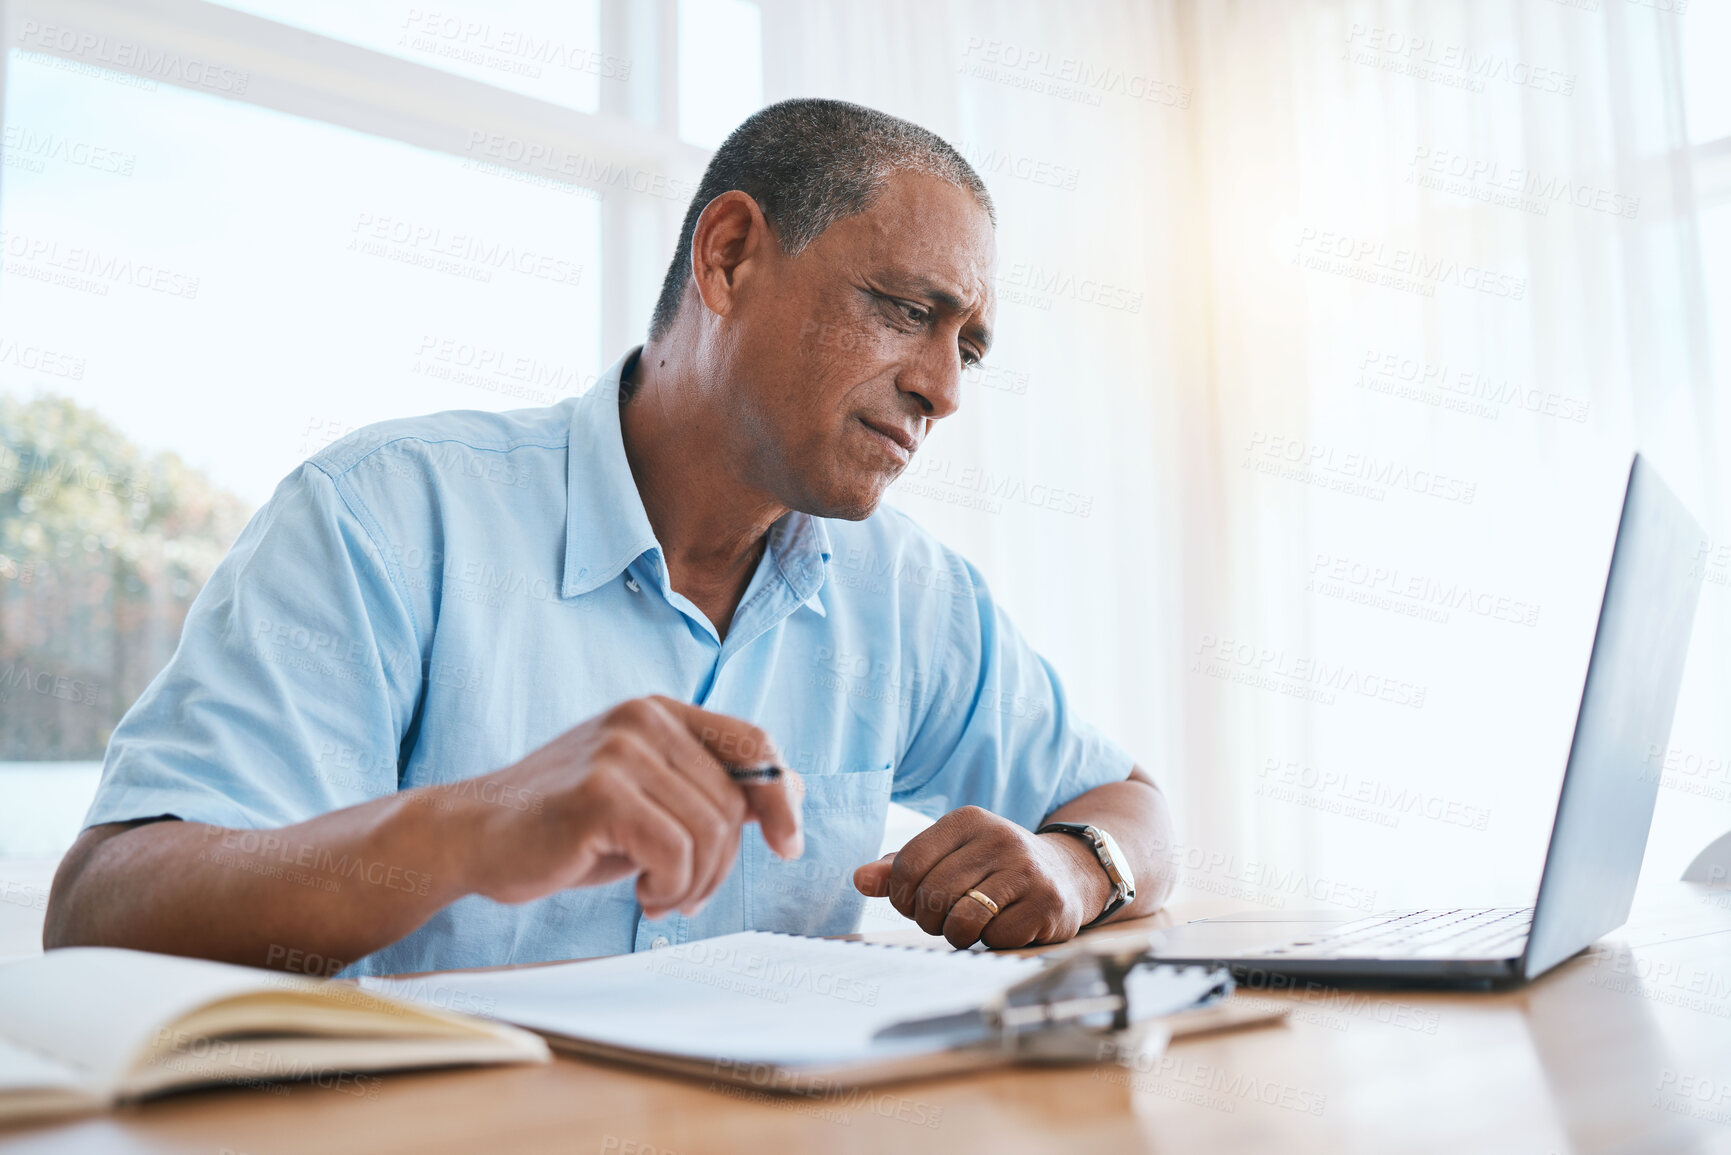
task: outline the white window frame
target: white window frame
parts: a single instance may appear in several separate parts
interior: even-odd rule
[[[494,134],[592,158],[603,170],[631,174],[624,184],[608,184],[601,202],[601,352],[609,360],[642,339],[686,206],[685,200],[630,190],[629,181],[662,178],[659,188],[694,189],[712,153],[678,137],[678,0],[600,0],[600,52],[631,62],[626,80],[601,79],[599,112],[586,113],[202,0],[11,0],[3,6],[7,48],[19,47],[26,21],[71,28],[189,56],[247,74],[244,92],[220,92],[219,96],[468,159],[519,168],[545,179],[567,179],[554,172],[471,150],[474,133]],[[106,61],[101,66],[198,91],[210,91],[184,81]],[[77,62],[77,49],[61,52],[30,46]]]

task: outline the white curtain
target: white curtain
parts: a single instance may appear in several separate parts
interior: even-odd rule
[[[1532,899],[1566,754],[1630,450],[1642,449],[1706,525],[1708,576],[1671,750],[1654,752],[1653,773],[1706,764],[1729,749],[1723,415],[1713,394],[1690,174],[1684,157],[1677,17],[1659,6],[1606,3],[872,3],[770,0],[764,7],[765,101],[806,94],[850,99],[916,120],[954,142],[983,171],[999,212],[998,343],[958,414],[938,429],[894,500],[979,563],[1021,626],[1060,669],[1078,704],[1162,779],[1178,811],[1183,886],[1286,908]],[[1662,793],[1645,876],[1669,878],[1731,820],[1731,808],[1671,774]]]

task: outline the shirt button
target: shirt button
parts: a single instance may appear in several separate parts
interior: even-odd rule
[[[640,586],[634,578],[628,576],[625,583],[627,587],[631,592],[636,593],[640,592]]]
[[[651,948],[657,950],[666,948],[671,945],[670,939],[664,935],[658,935],[651,941]]]

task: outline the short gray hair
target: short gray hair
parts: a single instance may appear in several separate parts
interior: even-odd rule
[[[843,101],[805,98],[777,102],[751,115],[726,138],[711,160],[684,217],[680,237],[653,313],[649,334],[652,340],[663,336],[676,318],[691,266],[691,246],[696,223],[704,208],[721,193],[738,189],[753,197],[776,232],[782,251],[792,257],[838,220],[867,210],[892,175],[909,170],[935,176],[972,193],[995,225],[995,211],[982,179],[956,150],[930,130],[882,112]]]

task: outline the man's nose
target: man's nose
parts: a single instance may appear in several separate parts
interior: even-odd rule
[[[952,348],[946,355],[941,351],[929,354],[904,367],[897,377],[897,386],[901,391],[914,397],[920,404],[923,415],[934,421],[956,412],[960,404],[962,364],[958,353]]]

